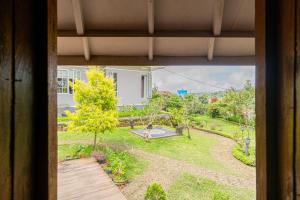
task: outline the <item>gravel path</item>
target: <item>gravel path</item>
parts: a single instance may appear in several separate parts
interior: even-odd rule
[[[219,144],[215,146],[212,150],[212,153],[217,160],[221,162],[225,166],[232,169],[242,175],[244,178],[249,179],[252,181],[253,185],[255,185],[256,169],[255,167],[252,167],[244,164],[240,161],[233,157],[232,153],[232,149],[235,144],[236,143],[232,140],[228,138],[213,134],[197,130],[193,130],[193,132],[206,135],[210,137],[212,137],[219,141]]]
[[[127,185],[126,187],[122,189],[123,194],[130,200],[142,200],[149,184],[153,182],[159,182],[166,189],[178,178],[179,178],[182,173],[186,172],[194,175],[203,177],[211,179],[221,183],[233,186],[255,189],[255,178],[249,179],[245,177],[230,176],[217,172],[212,171],[205,169],[199,167],[185,162],[146,152],[141,150],[134,149],[129,151],[131,153],[135,155],[143,158],[150,161],[150,164],[145,172]],[[255,172],[253,176],[255,177]]]

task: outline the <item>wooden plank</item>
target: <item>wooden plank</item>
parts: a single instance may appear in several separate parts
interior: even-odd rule
[[[2,0],[4,1],[0,1],[0,25],[1,29],[0,34],[0,114],[0,128],[1,126],[0,135],[0,158],[1,162],[0,167],[0,199],[12,199],[12,159],[13,153],[11,152],[13,136],[13,132],[11,129],[13,113],[12,103],[13,99],[13,62],[12,58],[13,50],[13,21],[12,17],[13,13],[13,0],[6,1]]]
[[[58,175],[58,200],[71,199],[85,199],[94,200],[101,199],[114,200],[112,199],[120,200],[124,200],[126,199],[108,176],[101,167],[92,157],[88,159],[84,159],[68,161],[59,164]]]
[[[58,34],[57,32],[58,37],[205,37],[214,37],[214,34],[210,31],[155,31],[152,35],[151,33],[150,35],[148,31],[136,31],[130,30],[132,31],[126,30],[115,31],[103,30],[86,30],[84,34],[80,35],[78,35],[76,30],[58,30]],[[256,34],[252,31],[222,31],[222,33],[215,37],[219,37],[240,38],[254,38]]]
[[[215,57],[212,61],[208,61],[206,56],[204,57],[198,57],[194,56],[186,57],[182,56],[182,57],[154,56],[153,60],[149,60],[147,56],[142,57],[130,56],[92,56],[90,60],[86,61],[83,57],[79,56],[58,56],[58,65],[104,65],[117,66],[121,65],[130,66],[153,66],[176,65],[233,65],[255,65],[255,58],[250,56],[251,57]]]

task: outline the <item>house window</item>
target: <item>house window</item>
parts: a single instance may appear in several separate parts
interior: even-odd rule
[[[117,81],[118,78],[117,73],[113,73],[113,79],[115,86],[116,96],[118,96],[118,79]]]
[[[76,80],[80,80],[81,78],[81,74],[80,70],[76,70],[72,69],[68,70],[64,69],[62,70],[58,70],[57,77],[57,90],[59,94],[73,94],[74,92],[73,87],[72,89],[72,84],[74,84]]]
[[[143,74],[141,77],[141,98],[144,98],[145,94],[145,77]]]
[[[68,70],[58,70],[57,79],[57,92],[61,94],[67,94],[68,92]]]

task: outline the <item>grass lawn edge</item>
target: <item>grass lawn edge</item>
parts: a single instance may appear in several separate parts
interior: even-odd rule
[[[240,161],[246,165],[253,167],[255,167],[256,166],[255,161],[254,161],[241,153],[241,148],[240,150],[239,144],[236,143],[233,147],[231,152],[234,158]],[[220,135],[220,136],[228,138],[234,141],[231,135],[217,131],[212,130],[203,128],[201,128],[193,126],[192,128],[196,129],[197,130],[204,131],[213,134]]]

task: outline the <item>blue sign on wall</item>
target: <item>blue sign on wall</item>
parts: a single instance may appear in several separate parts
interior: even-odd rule
[[[177,90],[177,95],[182,96],[184,96],[188,93],[187,90],[181,89],[182,90]]]

